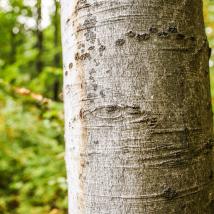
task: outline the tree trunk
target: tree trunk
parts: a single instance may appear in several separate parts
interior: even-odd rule
[[[13,29],[11,29],[10,38],[10,64],[13,64],[16,60],[16,35],[13,31]]]
[[[60,63],[59,43],[59,32],[60,34],[59,27],[59,2],[56,0],[54,1],[55,5],[55,10],[53,19],[54,31],[54,46],[57,50],[57,51],[54,56],[54,60],[53,65],[54,63],[55,68],[59,67]],[[60,100],[59,99],[59,98],[60,80],[56,77],[53,84],[53,99],[56,101]]]
[[[43,62],[42,58],[43,50],[43,39],[42,24],[41,26],[42,22],[42,3],[41,1],[43,0],[37,0],[37,5],[36,3],[37,11],[37,15],[36,13],[37,17],[36,22],[37,26],[36,33],[37,40],[36,42],[36,46],[38,50],[38,52],[36,62],[36,70],[38,74],[42,71],[43,67]]]
[[[76,214],[152,214],[191,213],[206,214],[213,213],[213,196],[211,190],[213,177],[212,164],[212,116],[210,95],[208,62],[209,56],[209,49],[203,23],[202,4],[201,0],[178,0],[174,1],[152,0],[139,1],[135,0],[62,0],[62,23],[64,70],[65,127],[66,149],[66,158],[69,188],[69,214]]]

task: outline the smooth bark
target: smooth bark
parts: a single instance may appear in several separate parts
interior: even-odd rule
[[[210,96],[208,59],[210,51],[204,29],[202,9],[202,2],[198,0],[177,0],[171,1],[153,0],[61,0],[62,31],[63,39],[64,81],[66,158],[69,188],[69,214],[149,214],[188,213],[209,214],[213,213],[213,204],[212,183],[213,179],[212,162],[212,116]]]

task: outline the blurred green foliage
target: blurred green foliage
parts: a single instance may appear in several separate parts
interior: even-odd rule
[[[47,213],[54,209],[58,209],[62,211],[61,213],[66,213],[66,184],[64,164],[63,141],[63,129],[61,108],[61,104],[51,102],[46,104],[40,102],[29,97],[18,96],[11,86],[1,82],[0,99],[1,101],[0,106],[1,110],[0,119],[0,135],[1,133],[0,145],[0,213],[30,213],[34,214]]]
[[[42,26],[42,21],[39,15],[43,6],[40,0],[29,1],[31,5],[25,4],[25,0],[0,0],[0,115],[0,213],[5,214],[63,214],[67,213],[67,190],[65,166],[64,160],[63,117],[62,103],[59,98],[60,90],[62,86],[62,70],[60,38],[59,3],[57,0],[52,0],[52,6],[49,10],[50,14],[50,22],[46,26]],[[206,25],[206,30],[211,47],[214,47],[214,1],[204,0],[204,13]],[[214,55],[212,54],[210,62],[210,70],[212,99],[214,103]]]
[[[5,214],[44,214],[48,213],[53,214],[62,214],[67,213],[67,188],[64,158],[63,119],[62,103],[58,96],[61,92],[62,78],[62,66],[61,59],[59,2],[52,0],[52,6],[45,12],[49,13],[50,20],[43,27],[41,18],[39,14],[38,8],[44,6],[39,4],[40,0],[31,1],[31,5],[27,5],[24,0],[0,0],[0,113],[0,213]],[[40,65],[38,71],[38,61]]]

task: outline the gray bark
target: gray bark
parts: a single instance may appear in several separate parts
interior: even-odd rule
[[[212,113],[211,109],[208,62],[209,56],[209,49],[204,27],[201,0],[176,0],[172,1],[154,0],[61,0],[62,12],[62,24],[64,67],[65,132],[66,146],[66,160],[69,188],[69,214],[146,214],[191,213],[206,214],[213,213],[213,195],[211,191],[213,178],[212,163]]]

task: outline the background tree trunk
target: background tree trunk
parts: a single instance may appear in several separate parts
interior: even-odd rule
[[[60,56],[61,58],[59,51],[59,36],[60,32],[59,25],[59,2],[56,0],[54,1],[55,7],[54,16],[53,16],[54,34],[54,45],[57,50],[57,51],[54,56],[54,64],[56,68],[59,67],[60,63]],[[53,84],[53,99],[57,101],[59,100],[60,81],[58,77],[57,76]]]
[[[42,22],[42,3],[41,1],[43,0],[37,0],[37,4],[36,5],[37,9],[36,26],[37,26],[36,31],[36,38],[37,36],[36,46],[38,50],[37,58],[36,63],[36,70],[38,74],[41,72],[42,72],[43,66],[42,53],[43,55],[43,39]]]
[[[62,0],[62,24],[64,67],[65,132],[66,144],[66,157],[69,187],[69,213],[76,214],[88,213],[99,214],[104,213],[119,214],[123,213],[136,214],[196,213],[201,214],[213,213],[213,197],[211,191],[211,186],[213,178],[212,163],[212,118],[209,81],[209,69],[208,65],[209,53],[208,43],[204,30],[201,0],[177,0],[173,1],[151,0],[138,1],[134,0],[72,0]]]
[[[16,43],[16,35],[13,31],[13,29],[11,29],[10,38],[10,48],[11,46],[10,51],[10,62],[12,65],[15,61],[16,55],[16,50],[17,52],[16,48],[17,44]]]

